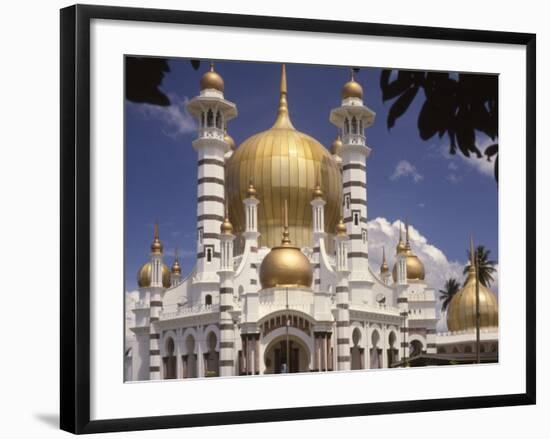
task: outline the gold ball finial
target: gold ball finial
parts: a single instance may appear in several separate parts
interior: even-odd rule
[[[316,199],[322,199],[323,197],[323,192],[319,183],[317,183],[313,192],[313,198]]]
[[[355,81],[355,74],[353,69],[351,69],[351,79],[343,86],[341,94],[342,99],[352,98],[356,98],[363,99],[363,90],[360,84]]]
[[[226,205],[225,214],[225,218],[220,227],[221,234],[227,235],[231,235],[233,231],[233,227],[228,217],[228,209]]]
[[[255,198],[257,192],[253,183],[251,179],[249,182],[249,186],[247,190],[247,197],[250,198]]]
[[[336,227],[336,235],[339,236],[346,236],[347,232],[347,230],[342,217],[341,217]]]
[[[178,253],[178,249],[176,247],[175,252],[175,258],[173,263],[171,269],[172,274],[181,274],[181,267],[179,263]]]
[[[340,135],[339,134],[333,142],[330,149],[332,155],[339,155],[340,152],[343,145]]]
[[[151,245],[151,253],[156,254],[162,254],[163,250],[163,247],[161,241],[160,243],[158,227],[158,222],[155,222],[154,229],[154,237],[153,241]]]
[[[210,66],[210,70],[205,73],[202,77],[200,81],[200,87],[201,91],[208,89],[214,89],[219,91],[223,93],[224,91],[224,83],[223,79],[214,69],[214,63],[212,62]]]
[[[227,143],[232,151],[233,151],[236,149],[236,145],[234,140],[226,131],[224,136],[224,140],[226,144]]]

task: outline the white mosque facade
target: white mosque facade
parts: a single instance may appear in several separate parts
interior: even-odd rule
[[[472,352],[475,336],[471,327],[472,287],[468,282],[449,307],[449,333],[436,334],[436,292],[425,283],[425,267],[411,249],[406,226],[397,244],[395,264],[391,272],[384,257],[381,267],[374,271],[369,264],[367,220],[367,162],[371,149],[366,143],[365,130],[374,123],[375,113],[364,104],[362,86],[353,78],[343,86],[340,105],[331,111],[329,119],[340,133],[329,151],[312,137],[295,130],[289,115],[285,66],[282,67],[279,105],[274,126],[249,138],[237,148],[227,132],[227,123],[238,115],[236,105],[224,98],[224,81],[212,66],[201,78],[200,94],[188,102],[188,111],[198,120],[198,134],[192,145],[197,153],[198,178],[197,233],[197,259],[193,270],[183,277],[177,256],[169,269],[156,225],[149,258],[138,272],[139,299],[132,308],[133,318],[126,344],[125,379],[131,381],[299,372],[312,372],[383,368],[406,364],[409,358]],[[498,347],[498,307],[494,293],[483,288],[482,329],[483,352]]]

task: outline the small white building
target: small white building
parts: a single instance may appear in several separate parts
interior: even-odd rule
[[[412,354],[437,354],[438,340],[443,346],[455,336],[436,336],[436,299],[434,290],[424,283],[424,266],[410,248],[407,226],[405,239],[400,238],[396,251],[396,262],[391,273],[385,261],[376,273],[369,265],[367,222],[367,159],[372,149],[366,144],[365,129],[374,123],[375,115],[363,102],[363,89],[353,78],[343,86],[341,104],[330,113],[330,120],[338,129],[339,135],[329,151],[313,138],[295,129],[290,119],[285,68],[283,64],[276,122],[270,129],[251,136],[237,148],[227,132],[227,122],[238,115],[236,105],[224,99],[224,81],[212,66],[201,80],[200,94],[188,102],[188,111],[199,121],[198,135],[193,145],[198,157],[197,258],[195,268],[183,277],[177,256],[170,270],[165,263],[157,226],[151,247],[150,259],[138,271],[139,298],[134,308],[135,320],[127,346],[126,372],[128,380],[152,380],[194,377],[383,368],[407,359]]]

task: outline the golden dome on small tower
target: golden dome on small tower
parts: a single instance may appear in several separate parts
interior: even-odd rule
[[[155,223],[154,228],[154,237],[153,241],[151,245],[151,253],[156,254],[162,254],[163,250],[163,246],[161,242],[160,243],[158,228],[158,223]]]
[[[355,74],[353,68],[351,71],[351,79],[343,87],[341,93],[342,99],[352,98],[356,98],[363,99],[363,88],[359,83],[355,81]]]
[[[288,210],[286,200],[284,212],[285,222],[283,234],[280,246],[273,247],[263,260],[260,266],[259,276],[262,289],[277,287],[297,287],[310,288],[313,278],[312,268],[309,259],[297,248],[292,245],[289,237],[288,226]]]
[[[205,73],[202,77],[200,81],[200,87],[201,91],[208,89],[215,89],[223,93],[224,89],[224,83],[223,79],[214,69],[214,65],[215,64],[211,63],[210,70]]]
[[[340,135],[338,135],[332,144],[330,150],[333,155],[339,155],[340,152],[343,145],[341,139]]]
[[[412,251],[409,238],[408,224],[406,224],[406,240],[404,244],[401,235],[401,226],[400,229],[400,240],[397,249],[397,254],[405,253],[406,257],[407,280],[418,281],[423,281],[425,278],[425,269],[421,260]],[[393,266],[392,274],[393,280],[397,282],[397,262]]]
[[[249,183],[249,185],[247,191],[247,197],[249,198],[253,198],[256,196],[257,192],[251,180]]]
[[[174,262],[173,263],[171,269],[171,273],[173,274],[177,274],[177,275],[181,274],[181,267],[179,263],[179,257],[178,259],[177,249],[176,249]]]
[[[338,236],[346,236],[347,232],[347,229],[344,223],[342,218],[341,217],[335,229],[337,237]]]
[[[150,287],[152,278],[152,267],[151,262],[146,262],[148,263],[143,264],[138,271],[137,278],[137,282],[139,287]],[[163,263],[162,266],[162,285],[165,289],[170,287],[170,270],[168,266]]]
[[[322,199],[323,197],[323,192],[320,183],[317,183],[317,184],[314,190],[313,191],[313,199],[320,198]]]
[[[454,296],[449,304],[447,312],[447,325],[449,331],[464,331],[476,329],[476,279],[473,243],[471,243],[470,252],[470,267],[466,281],[462,289]],[[479,282],[479,298],[480,328],[498,327],[498,301],[496,295],[488,288]]]
[[[236,149],[236,145],[234,139],[226,131],[224,137],[224,141],[229,145],[230,149],[234,151]]]
[[[233,231],[233,227],[229,219],[226,210],[226,213],[225,218],[220,227],[220,230],[221,234],[230,235],[231,235]]]

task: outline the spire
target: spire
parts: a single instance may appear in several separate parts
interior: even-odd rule
[[[317,175],[317,179],[315,188],[313,192],[313,198],[323,198],[323,192],[321,186],[321,168],[319,164]]]
[[[174,261],[172,266],[171,271],[173,274],[180,274],[181,272],[181,268],[179,262],[178,252],[178,248],[176,246],[175,250],[175,254]]]
[[[283,212],[284,222],[282,238],[281,244],[284,246],[290,246],[291,242],[289,237],[288,214],[288,209],[287,200],[285,199]]]
[[[475,253],[474,246],[473,237],[471,234],[470,239],[470,262],[469,273],[474,274],[475,274],[476,268]]]
[[[286,69],[285,64],[282,64],[281,76],[280,87],[280,95],[278,111],[277,116],[275,123],[272,128],[295,129],[290,120],[287,101],[287,90]]]
[[[405,245],[407,250],[409,250],[411,249],[409,235],[409,225],[407,217],[405,220],[406,224],[406,236]]]
[[[255,198],[257,192],[253,183],[253,181],[251,178],[249,181],[249,186],[247,192],[247,197],[250,198]]]
[[[225,217],[220,228],[220,230],[221,234],[230,235],[231,235],[233,231],[233,227],[229,219],[228,208],[227,201],[225,204]]]
[[[386,259],[385,251],[385,247],[383,247],[383,255],[382,262],[380,270],[380,273],[383,274],[387,273],[389,270]]]
[[[396,254],[399,254],[407,250],[406,245],[403,240],[402,229],[402,223],[400,219],[399,224],[399,239],[398,243],[396,247]]]
[[[163,248],[159,238],[158,224],[157,220],[154,225],[154,237],[153,241],[151,245],[151,252],[154,254],[161,254],[163,250]]]

